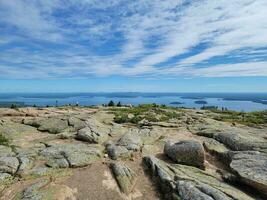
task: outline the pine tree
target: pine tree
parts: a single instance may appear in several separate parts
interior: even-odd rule
[[[111,100],[108,104],[108,106],[115,106],[114,102]]]

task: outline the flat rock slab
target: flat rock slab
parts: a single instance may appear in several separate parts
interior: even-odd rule
[[[233,171],[237,173],[240,178],[241,182],[242,182],[266,194],[267,196],[267,155],[262,153],[251,151],[253,152],[234,152],[230,166]]]
[[[24,119],[23,123],[27,125],[35,127],[40,131],[46,131],[52,134],[56,134],[62,132],[68,128],[68,122],[67,120],[55,117],[51,117],[49,118],[44,118]]]
[[[267,149],[267,140],[266,140],[262,138],[251,136],[251,134],[245,131],[243,131],[239,133],[237,132],[225,132],[214,134],[214,139],[224,144],[231,149],[235,151],[241,151],[254,150]]]
[[[101,157],[102,153],[98,148],[94,147],[84,144],[57,144],[50,147],[45,148],[45,149],[40,151],[40,155],[45,157],[48,161],[47,160],[47,165],[55,168],[78,167],[86,166],[92,163],[97,160]]]
[[[6,120],[0,120],[0,133],[4,135],[6,137],[11,139],[15,139],[24,135],[25,134],[32,133],[36,132],[36,129],[33,127],[29,126],[19,123],[14,122],[10,120]]]
[[[39,131],[48,131],[49,133],[56,134],[61,132],[68,128],[68,124],[67,120],[64,120],[56,118],[47,118],[49,119],[42,120],[38,123],[40,123],[40,126],[38,128]]]

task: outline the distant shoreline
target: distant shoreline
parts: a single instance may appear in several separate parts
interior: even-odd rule
[[[157,104],[164,104],[168,106],[176,107],[199,108],[203,105],[219,107],[220,108],[225,107],[232,110],[241,111],[248,111],[267,110],[267,93],[166,93],[159,92],[159,93],[152,92],[148,93],[124,92],[108,93],[101,92],[97,93],[0,93],[0,107],[10,107],[13,103],[23,107],[36,105],[42,107],[60,105],[58,106],[71,104],[73,105],[77,104],[84,106],[101,105],[106,103],[111,100],[122,103],[135,105],[142,104],[156,103]]]

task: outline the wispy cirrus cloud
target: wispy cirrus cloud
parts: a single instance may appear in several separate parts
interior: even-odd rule
[[[177,76],[192,77],[267,76],[267,24],[265,23],[267,6],[266,0],[234,0],[230,3],[226,0],[215,1],[211,0],[178,0],[163,1],[157,0],[153,1],[147,0],[128,1],[118,0],[105,1],[87,0],[68,0],[64,1],[56,0],[39,1],[35,0],[22,0],[0,1],[0,76],[6,78],[59,78],[63,77],[72,78],[96,76],[109,76],[113,75],[169,78]]]

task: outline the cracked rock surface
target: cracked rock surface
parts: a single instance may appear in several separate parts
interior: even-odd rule
[[[226,122],[219,120],[220,113],[214,113],[210,111],[154,107],[91,107],[61,107],[39,108],[22,108],[16,109],[0,108],[0,155],[0,200],[54,200],[83,200],[92,199],[101,200],[106,199],[121,200],[267,200],[267,125],[258,127]],[[114,119],[118,113],[133,120],[120,123]]]

